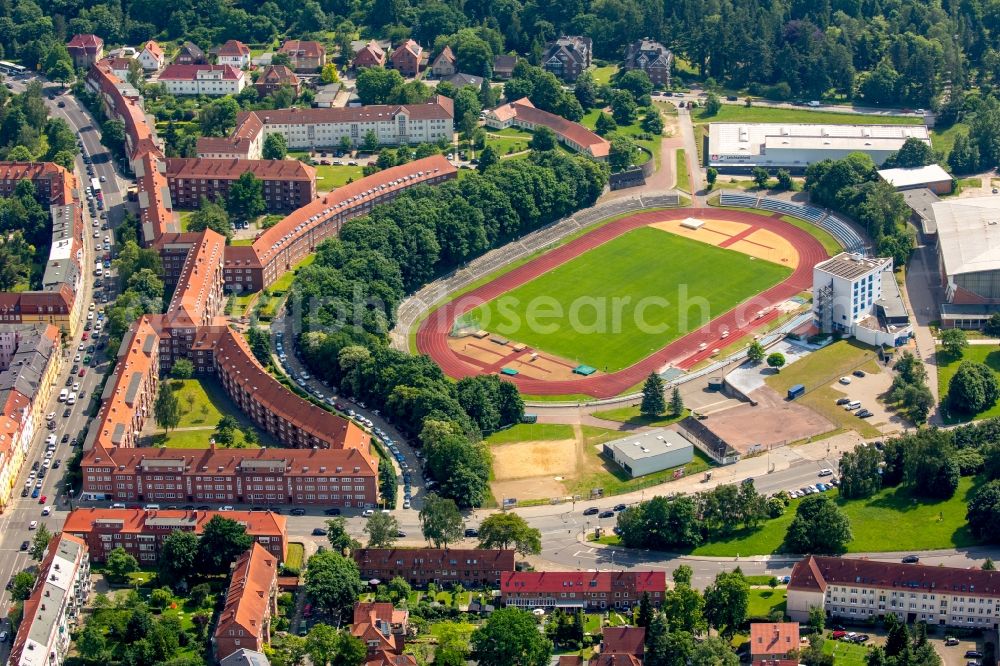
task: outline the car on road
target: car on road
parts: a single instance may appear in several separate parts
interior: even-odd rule
[[[599,513],[599,509],[596,507],[589,507],[583,511],[583,515],[587,516],[600,514]]]
[[[625,504],[618,504],[612,509],[616,512],[624,511],[627,507]]]
[[[606,510],[599,513],[598,517],[602,519],[607,518],[613,518],[615,515],[614,511],[610,510]]]
[[[28,540],[24,540],[21,545],[20,548],[21,551],[26,551],[30,547],[30,543]]]
[[[374,514],[374,510],[370,509],[367,509],[363,511],[362,516],[365,517],[370,517]]]
[[[945,640],[945,645],[948,646],[954,646],[959,644],[960,643],[959,639],[958,639],[954,637],[946,637]]]
[[[67,443],[69,440],[69,434],[65,432],[61,439],[61,443]]]
[[[30,530],[34,530],[36,529],[38,525],[38,521],[36,520],[31,520],[28,526],[29,531]]]
[[[233,506],[229,505],[219,506],[219,511],[233,511],[235,510]]]
[[[411,508],[411,504],[410,499],[408,499],[408,498],[404,500],[403,507],[405,509],[409,509]]]
[[[983,654],[982,652],[974,649],[970,649],[965,652],[964,657],[967,658],[982,658]]]
[[[903,563],[910,564],[914,564],[919,562],[919,556],[915,555],[910,555],[902,558],[901,561]]]
[[[52,508],[51,506],[46,506],[42,508],[41,514],[42,516],[46,516],[50,515]]]
[[[464,537],[471,538],[478,537],[479,533],[477,529],[473,528],[466,528],[464,532]]]
[[[59,468],[61,465],[61,459],[57,459],[52,463],[52,468],[55,469]]]
[[[305,515],[306,511],[302,508],[298,507],[297,508],[293,508],[290,513],[294,516],[301,516]]]
[[[317,536],[325,536],[329,533],[328,532],[327,530],[323,528],[317,527],[312,530],[312,535]]]
[[[826,468],[824,468],[819,471],[818,476],[821,477],[831,476],[833,473],[832,469]]]
[[[66,105],[64,101],[60,100],[57,104],[58,107],[60,108],[64,108]]]
[[[401,530],[397,530],[396,535],[397,538],[404,538],[407,536],[406,532],[405,532]]]
[[[338,516],[341,514],[341,510],[338,508],[327,508],[329,509],[324,510],[324,514],[327,515],[334,516]]]

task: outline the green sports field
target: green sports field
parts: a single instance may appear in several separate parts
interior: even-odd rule
[[[791,273],[791,269],[645,226],[623,234],[474,310],[463,318],[462,325],[473,325],[558,356],[608,372],[621,370],[705,323],[702,312],[711,320],[750,297],[782,281]]]

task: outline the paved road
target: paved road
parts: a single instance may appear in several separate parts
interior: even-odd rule
[[[67,434],[70,441],[81,436],[89,419],[87,414],[102,376],[107,369],[107,360],[102,350],[95,352],[95,363],[85,368],[85,376],[75,375],[72,381],[80,383],[79,390],[82,397],[72,408],[58,402],[59,390],[65,386],[77,354],[86,355],[86,347],[98,339],[93,337],[84,343],[85,349],[80,352],[81,332],[65,346],[62,367],[45,413],[55,412],[55,429],[41,428],[33,441],[15,489],[16,502],[0,517],[0,581],[7,582],[13,575],[32,564],[28,555],[20,550],[21,542],[32,538],[32,532],[27,528],[30,521],[37,520],[52,532],[58,531],[64,521],[69,505],[64,479],[65,466],[50,471],[42,481],[41,494],[47,500],[43,506],[39,499],[19,496],[33,463],[44,461],[45,439],[51,431],[58,437],[53,459],[67,462],[72,456],[71,443],[59,441]],[[46,101],[52,115],[66,119],[82,140],[84,151],[92,157],[95,176],[106,178],[102,187],[110,220],[119,221],[123,214],[122,195],[126,190],[115,173],[110,154],[101,146],[99,133],[92,120],[71,95],[65,94]],[[84,234],[85,258],[83,264],[83,302],[87,304],[94,300],[93,287],[93,268],[95,257],[104,255],[104,235],[113,243],[113,234],[97,225],[85,205],[84,216],[86,230]],[[77,159],[77,174],[83,190],[90,178],[82,159]],[[28,81],[20,79],[11,81],[13,92],[21,92]],[[7,608],[10,601],[9,593],[5,591],[0,594],[0,607]],[[53,513],[43,518],[41,512],[44,505],[52,505]],[[99,242],[102,246],[98,255],[94,245]],[[67,418],[62,415],[67,408],[71,412]],[[106,290],[110,300],[115,292]],[[100,308],[95,306],[95,321]],[[55,86],[48,86],[46,90],[56,90]],[[93,238],[96,229],[99,237]]]

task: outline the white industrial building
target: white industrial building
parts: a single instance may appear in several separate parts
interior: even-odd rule
[[[924,188],[930,189],[934,194],[949,194],[953,188],[953,181],[952,176],[940,166],[936,164],[912,168],[896,168],[879,170],[877,175],[899,191],[903,191]]]
[[[682,466],[693,460],[693,443],[676,431],[665,429],[660,429],[612,441],[604,444],[604,454],[620,466],[633,478],[664,470]]]
[[[945,301],[940,308],[943,327],[979,328],[995,312],[1000,311],[1000,196],[982,196],[937,201],[932,204],[933,216],[937,227],[939,269],[945,291]]]
[[[902,344],[912,335],[912,326],[894,275],[892,258],[871,258],[844,252],[815,266],[813,280],[813,312],[817,328],[826,333],[837,332],[855,337],[860,341],[873,346],[897,346]]]
[[[859,152],[869,155],[877,165],[881,165],[891,154],[899,150],[908,138],[917,138],[930,145],[929,131],[924,125],[834,125],[778,123],[711,123],[709,127],[708,166],[730,171],[748,171],[757,166],[772,169],[782,168],[791,171],[804,171],[810,164],[827,159],[841,159],[852,153]]]

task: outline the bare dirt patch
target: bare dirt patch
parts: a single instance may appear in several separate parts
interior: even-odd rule
[[[756,447],[768,448],[787,444],[831,431],[835,428],[834,424],[812,410],[798,403],[785,400],[781,395],[769,388],[763,387],[752,392],[750,396],[758,402],[757,407],[745,402],[731,409],[709,415],[702,423],[741,453],[752,451]]]
[[[494,478],[498,481],[544,476],[562,476],[575,474],[577,466],[576,453],[577,442],[574,438],[565,440],[531,441],[492,447],[494,462]]]

